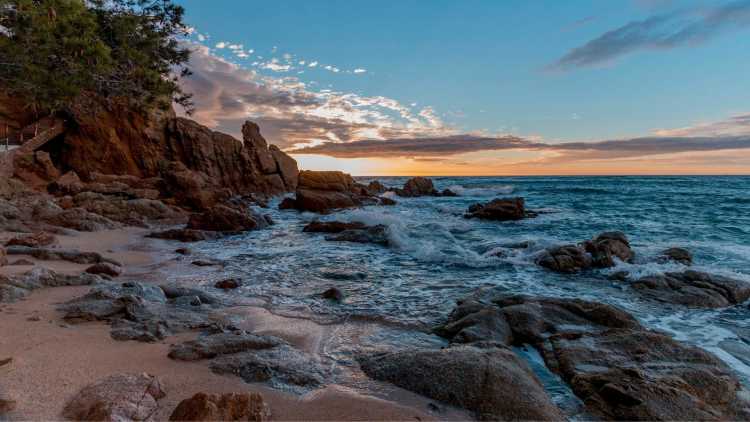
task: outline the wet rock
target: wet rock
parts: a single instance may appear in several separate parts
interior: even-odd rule
[[[112,277],[119,277],[122,273],[121,267],[113,265],[109,263],[103,263],[99,263],[87,268],[86,271],[87,273],[101,275],[106,275]]]
[[[431,179],[422,177],[414,177],[407,181],[402,189],[397,189],[396,192],[399,196],[406,197],[438,196],[438,192],[435,188]]]
[[[185,243],[202,241],[215,239],[219,237],[219,233],[201,230],[185,229],[173,229],[164,231],[150,233],[145,237],[150,238],[181,241]]]
[[[224,279],[226,280],[222,280],[215,283],[214,286],[215,287],[219,289],[226,290],[236,289],[240,287],[241,286],[241,282],[239,280],[235,279]]]
[[[6,242],[6,246],[23,246],[35,248],[43,247],[48,246],[53,244],[57,241],[56,237],[52,234],[44,232],[37,232],[37,233],[15,237]]]
[[[191,361],[212,359],[222,355],[232,354],[249,351],[268,349],[286,344],[287,343],[277,337],[257,335],[241,331],[202,336],[195,340],[171,346],[168,356],[172,359],[186,361]]]
[[[288,198],[284,199],[279,206],[280,209],[295,209],[299,211],[306,211],[325,214],[338,209],[350,208],[377,202],[372,196],[365,186],[356,183],[350,175],[336,171],[302,171],[299,175],[299,182],[294,199]]]
[[[736,305],[750,299],[750,283],[722,276],[689,270],[682,272],[673,272],[660,275],[647,276],[632,282],[631,286],[641,295],[655,301],[701,308],[718,308]]]
[[[647,330],[633,316],[618,308],[604,304],[574,299],[540,298],[508,295],[493,289],[483,289],[461,301],[451,317],[451,321],[482,311],[488,306],[496,306],[511,328],[513,345],[529,344],[537,348],[549,369],[559,374],[591,412],[605,419],[624,420],[696,420],[745,419],[739,382],[730,369],[720,360],[702,349],[677,342],[665,334]],[[491,340],[479,338],[474,345]]]
[[[381,182],[377,181],[371,181],[367,186],[367,191],[373,196],[382,194],[386,192],[387,190],[386,186],[384,186]]]
[[[306,189],[298,189],[296,193],[295,208],[301,211],[307,211],[319,213],[328,213],[334,210],[356,207],[361,205],[361,201],[348,192],[312,190]]]
[[[525,210],[525,203],[524,198],[518,197],[514,198],[510,198],[496,199],[485,204],[475,204],[469,207],[468,211],[465,215],[466,218],[475,218],[498,221],[506,221],[519,220],[535,216],[536,215]]]
[[[299,177],[298,165],[295,159],[283,152],[275,145],[270,145],[269,150],[273,158],[277,165],[279,175],[280,175],[284,183],[286,190],[292,191],[297,188]]]
[[[219,395],[213,394],[198,393],[192,397],[181,402],[170,416],[170,421],[245,421],[260,422],[269,420],[271,415],[268,407],[259,393],[231,393]]]
[[[397,205],[397,201],[387,197],[379,197],[379,204],[382,206],[393,206]]]
[[[6,247],[0,246],[0,266],[8,265],[7,252],[5,248]]]
[[[323,191],[350,192],[355,184],[354,179],[348,174],[338,171],[301,171],[299,174],[299,188],[303,189]]]
[[[280,203],[278,207],[281,210],[285,210],[296,209],[296,202],[295,198],[285,197]]]
[[[440,194],[440,196],[445,197],[456,197],[459,195],[453,191],[449,189],[444,189]]]
[[[377,226],[367,227],[363,229],[346,230],[339,233],[327,236],[324,238],[328,241],[363,243],[370,243],[388,246],[390,242],[388,236],[388,228],[384,225],[375,225]]]
[[[666,262],[671,261],[679,263],[688,266],[692,265],[693,261],[693,257],[691,253],[686,249],[677,247],[673,247],[667,249],[662,252],[658,260],[663,263]]]
[[[489,342],[509,345],[513,343],[513,336],[512,331],[505,317],[495,305],[483,305],[477,302],[467,302],[460,305],[450,316],[448,322],[434,330],[436,334],[449,339],[453,343]]]
[[[28,255],[40,260],[59,260],[68,261],[79,264],[89,264],[108,263],[119,266],[121,266],[117,261],[104,257],[100,254],[95,252],[82,252],[75,250],[49,249],[43,248],[37,248],[22,246],[12,246],[7,248],[8,255]]]
[[[75,207],[106,218],[113,221],[132,226],[147,227],[149,223],[184,221],[185,216],[183,212],[154,198],[154,196],[158,197],[158,191],[132,191],[126,186],[122,186],[123,192],[116,191],[109,194],[105,194],[93,192],[83,192],[72,197]],[[136,198],[135,195],[149,196],[147,198]]]
[[[179,248],[175,250],[175,254],[176,253],[180,255],[191,255],[192,253],[193,252],[189,249],[187,248]]]
[[[217,260],[196,260],[192,262],[190,264],[200,267],[222,266],[222,262]]]
[[[82,389],[65,407],[62,413],[64,417],[73,420],[108,421],[147,421],[152,419],[158,409],[157,401],[166,395],[158,378],[147,374],[117,374],[101,380]]]
[[[120,341],[131,340],[149,342],[161,340],[170,335],[190,330],[208,328],[222,321],[221,317],[212,313],[209,308],[202,306],[184,306],[184,301],[192,301],[196,296],[203,304],[212,301],[208,295],[200,297],[193,291],[184,291],[185,295],[175,296],[169,300],[161,288],[151,285],[129,282],[118,285],[110,284],[96,288],[84,296],[61,305],[58,309],[63,312],[65,320],[73,323],[100,320],[109,322],[112,329],[111,334],[114,339]],[[178,299],[186,296],[187,300]],[[208,298],[203,302],[202,297]]]
[[[85,187],[78,175],[74,170],[66,173],[54,182],[48,186],[48,192],[59,195],[75,195],[83,191]]]
[[[547,249],[536,259],[537,264],[552,271],[563,273],[572,273],[591,268],[592,264],[592,258],[584,249],[576,245],[566,245]]]
[[[562,420],[562,416],[526,363],[508,349],[499,347],[479,348],[468,346],[455,346],[439,350],[411,350],[360,357],[360,364],[364,372],[371,378],[392,383],[400,387],[446,403],[473,411],[480,420]]]
[[[46,223],[52,225],[85,232],[94,232],[98,231],[119,228],[119,224],[105,217],[77,207],[64,210],[58,207],[58,211],[33,217],[36,221]]]
[[[303,232],[324,233],[340,233],[347,230],[363,229],[367,227],[364,223],[356,222],[340,222],[336,221],[328,222],[314,221],[303,227]]]
[[[185,287],[170,285],[162,285],[158,287],[163,291],[166,298],[170,299],[174,299],[185,296],[195,296],[199,297],[202,303],[209,304],[215,304],[220,302],[219,298],[212,294],[203,290],[195,288]]]
[[[615,231],[602,233],[592,240],[584,242],[583,246],[588,253],[592,255],[592,266],[599,268],[607,268],[615,266],[614,257],[624,262],[632,262],[635,255],[625,234],[621,232]]]
[[[308,355],[292,347],[282,340],[271,336],[260,336],[240,331],[203,336],[196,340],[172,346],[169,355],[172,359],[187,360],[211,359],[210,368],[216,373],[238,375],[247,382],[266,382],[276,387],[297,389],[302,388],[314,388],[320,386],[323,382],[326,372],[318,362]]]
[[[262,219],[262,216],[254,216],[247,212],[222,205],[217,205],[200,214],[195,214],[191,216],[187,226],[188,229],[220,232],[237,233],[261,228],[267,225],[266,221]]]
[[[343,302],[344,298],[344,296],[343,292],[339,289],[334,287],[328,289],[321,294],[321,296],[325,299],[331,300],[337,302]]]

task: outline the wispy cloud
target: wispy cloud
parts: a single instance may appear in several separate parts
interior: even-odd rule
[[[354,93],[325,90],[316,91],[295,77],[266,76],[256,71],[244,68],[212,53],[209,47],[191,43],[192,54],[189,65],[194,74],[183,81],[185,91],[193,93],[196,106],[195,120],[214,128],[237,135],[244,120],[251,119],[259,123],[267,139],[283,148],[310,146],[327,142],[349,142],[361,139],[434,136],[453,133],[452,129],[443,123],[434,111],[427,107],[415,110],[391,98],[362,96]],[[278,66],[287,66],[278,60],[261,63],[257,67]]]
[[[645,50],[669,49],[702,43],[724,32],[750,26],[750,0],[740,0],[717,6],[656,15],[638,21],[634,21],[616,29],[607,32],[579,47],[573,49],[547,68],[554,70],[562,70],[581,67],[589,67],[608,63],[624,55]]]

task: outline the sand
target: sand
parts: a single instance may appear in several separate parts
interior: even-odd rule
[[[196,393],[251,392],[261,393],[270,406],[273,420],[408,420],[467,419],[465,413],[447,407],[438,413],[430,410],[430,400],[388,385],[383,385],[377,397],[369,391],[349,388],[334,384],[301,396],[270,389],[262,385],[244,383],[240,378],[213,374],[205,362],[183,362],[170,360],[167,356],[169,345],[195,337],[198,333],[189,333],[168,338],[158,343],[118,342],[110,338],[108,326],[103,323],[65,324],[54,306],[85,293],[89,287],[64,287],[36,290],[25,300],[12,304],[0,305],[0,360],[10,357],[13,362],[0,367],[0,388],[17,401],[17,410],[7,416],[12,420],[59,420],[64,406],[81,388],[109,375],[126,372],[139,373],[146,372],[159,377],[167,394],[159,403],[158,420],[166,420],[180,401]],[[177,260],[172,250],[183,245],[143,238],[144,230],[133,228],[59,237],[59,247],[98,252],[123,264],[126,271],[123,280],[131,279],[159,281],[158,271],[177,271],[189,265],[189,260]],[[259,307],[243,306],[229,309],[233,314],[244,316],[242,327],[261,333],[278,335],[308,353],[325,353],[325,345],[339,327],[319,325],[310,320],[281,317]],[[55,261],[37,261],[28,257],[10,256],[11,262],[22,257],[55,271],[70,273],[81,272],[87,266]],[[26,271],[32,267],[0,266],[0,274],[6,275]],[[9,237],[8,233],[0,233],[0,241]]]

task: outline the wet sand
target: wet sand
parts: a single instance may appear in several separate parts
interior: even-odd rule
[[[183,362],[170,360],[167,356],[169,345],[195,337],[198,333],[188,333],[168,338],[159,343],[117,342],[110,337],[108,326],[103,323],[65,324],[55,305],[85,294],[89,287],[62,287],[36,290],[26,299],[16,303],[0,305],[0,360],[10,357],[12,362],[0,368],[0,388],[17,401],[17,409],[9,415],[10,419],[37,420],[59,420],[64,405],[83,387],[112,374],[127,372],[138,373],[146,372],[158,376],[168,396],[159,401],[157,420],[166,420],[180,401],[197,393],[260,392],[269,404],[273,420],[407,420],[467,419],[466,413],[447,408],[438,413],[430,410],[430,400],[385,384],[377,398],[366,391],[333,384],[302,396],[271,389],[262,385],[244,383],[240,378],[213,374],[205,362]],[[140,229],[124,229],[59,237],[58,247],[98,252],[123,264],[126,272],[120,279],[159,282],[164,271],[196,271],[187,260],[181,260],[171,251],[185,245],[142,238],[146,231]],[[282,337],[297,347],[314,355],[325,353],[325,343],[330,340],[339,326],[323,326],[308,320],[276,316],[267,310],[251,306],[239,306],[226,310],[242,321],[242,328]],[[11,262],[23,258],[55,271],[72,274],[82,272],[87,266],[55,261],[40,261],[23,256],[9,256]],[[6,266],[0,268],[0,275],[9,275],[30,270],[31,266]],[[10,236],[6,233],[0,233],[0,242]],[[222,271],[217,268],[204,271]]]

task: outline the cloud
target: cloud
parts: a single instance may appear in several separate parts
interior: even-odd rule
[[[574,68],[596,66],[611,62],[619,57],[639,51],[669,49],[702,43],[726,31],[750,26],[750,0],[739,0],[719,6],[655,15],[639,21],[634,21],[616,29],[609,31],[579,47],[573,49],[547,68],[554,70],[562,70]]]
[[[326,155],[338,158],[353,158],[376,157],[387,158],[444,157],[484,151],[513,150],[526,150],[555,153],[544,162],[557,162],[639,157],[690,152],[750,149],[750,136],[694,137],[650,137],[592,142],[546,143],[509,135],[496,137],[477,136],[466,134],[438,137],[377,140],[364,140],[345,143],[329,142],[290,151],[295,154],[313,154]]]
[[[368,71],[365,69],[361,68],[357,68],[353,70],[353,73],[358,74],[366,73]]]
[[[707,136],[711,137],[732,136],[750,135],[750,113],[746,113],[733,116],[724,120],[716,122],[703,123],[687,127],[674,129],[661,129],[654,132],[659,136]]]
[[[313,68],[318,66],[319,62],[317,61],[313,61],[309,63],[308,67],[309,67]]]
[[[189,65],[194,74],[183,80],[183,88],[188,92],[193,93],[196,111],[193,118],[208,126],[237,136],[244,120],[253,120],[261,126],[263,134],[269,141],[283,148],[311,146],[327,142],[349,142],[361,139],[381,139],[399,137],[418,137],[444,135],[452,132],[431,109],[413,110],[391,98],[362,96],[354,93],[325,90],[315,91],[295,77],[266,76],[252,70],[244,68],[212,53],[208,47],[197,44],[188,44],[193,51]],[[273,59],[269,62],[258,63],[258,67],[279,66],[289,66]]]
[[[227,43],[225,42],[220,42],[215,45],[215,47],[218,49],[223,49],[227,47]]]

